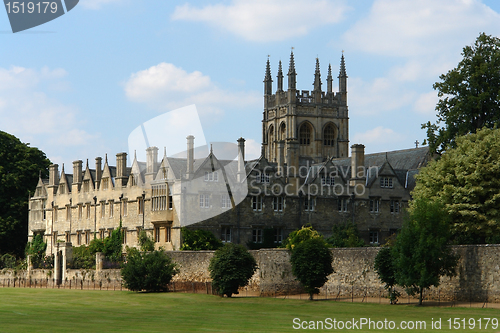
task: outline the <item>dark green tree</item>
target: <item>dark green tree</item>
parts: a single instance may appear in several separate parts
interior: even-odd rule
[[[454,243],[465,244],[493,242],[498,242],[498,236],[500,232],[500,189],[500,129],[488,129],[484,128],[475,134],[471,134],[457,138],[456,147],[443,154],[439,160],[431,161],[427,167],[421,169],[417,177],[416,187],[412,193],[414,199],[428,199],[442,202],[445,206],[446,211],[451,215],[451,229],[454,239]]]
[[[358,229],[353,223],[346,222],[334,225],[332,229],[332,236],[326,240],[328,244],[332,247],[336,248],[347,247],[364,247],[364,241],[359,238]]]
[[[395,261],[395,276],[397,284],[405,288],[411,294],[419,294],[419,304],[422,304],[423,290],[433,286],[439,286],[441,276],[452,276],[456,274],[455,268],[457,264],[458,257],[452,253],[452,249],[449,245],[450,235],[449,229],[450,217],[440,202],[421,199],[412,202],[410,213],[406,219],[402,229],[398,235],[393,250]]]
[[[252,276],[257,268],[256,262],[253,256],[241,245],[237,245],[230,243],[218,249],[210,261],[209,267],[210,275],[212,279],[212,285],[216,291],[221,297],[225,295],[230,298],[234,294],[238,294],[238,289],[247,285]]]
[[[429,121],[421,127],[427,130],[427,138],[431,151],[443,152],[455,146],[455,140],[457,136],[473,133],[483,127],[493,128],[500,120],[500,39],[492,36],[481,33],[473,45],[464,47],[462,52],[463,58],[459,63],[457,67],[440,76],[441,82],[436,82],[433,87],[438,93],[439,101],[436,107],[438,121],[434,125]]]
[[[20,257],[24,255],[25,246],[27,242],[28,226],[28,198],[35,188],[38,182],[40,171],[43,178],[48,176],[48,166],[51,164],[42,151],[23,143],[13,135],[0,131],[0,253],[9,253],[14,254]]]
[[[222,247],[223,245],[221,241],[215,237],[213,233],[207,230],[196,229],[182,228],[181,231],[183,241],[182,242],[181,250],[189,250],[193,251],[206,250],[216,250]]]
[[[122,261],[122,245],[123,241],[122,226],[121,220],[119,226],[119,227],[113,230],[110,236],[104,239],[104,247],[103,252],[106,257],[110,260],[114,262],[118,262]]]
[[[395,264],[395,259],[392,252],[391,247],[385,246],[381,247],[375,258],[374,264],[374,268],[378,275],[380,280],[385,284],[385,289],[387,289],[389,293],[390,303],[395,305],[400,294],[395,290],[396,280],[395,273],[396,269]]]
[[[141,253],[136,248],[127,248],[126,262],[122,265],[121,274],[126,288],[132,291],[143,291],[152,292],[167,291],[172,277],[178,273],[176,266],[164,250]]]
[[[302,228],[294,231],[290,233],[288,237],[283,241],[280,247],[285,248],[289,250],[293,250],[297,245],[304,241],[309,239],[316,238],[323,239],[323,237],[318,231],[314,230],[312,226],[308,225],[309,226],[302,226]]]
[[[309,295],[309,299],[313,300],[313,295],[319,293],[319,288],[323,286],[328,280],[327,276],[334,272],[332,265],[333,258],[327,243],[321,238],[315,237],[303,241],[296,245],[292,251],[291,258],[292,272],[301,283]]]
[[[145,230],[141,230],[138,237],[138,241],[141,251],[154,251],[155,245],[154,241],[149,237],[148,236]]]

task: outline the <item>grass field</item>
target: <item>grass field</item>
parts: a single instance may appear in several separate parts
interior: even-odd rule
[[[500,332],[500,324],[496,330],[491,328],[492,323],[485,329],[486,318],[500,319],[500,309],[418,307],[414,305],[388,305],[326,301],[315,301],[267,298],[221,298],[209,295],[177,293],[140,293],[113,291],[91,291],[14,288],[0,288],[0,332],[167,332],[283,332],[294,331],[294,317],[306,322],[303,327],[308,327],[313,320],[315,328],[319,320],[333,325],[333,319],[344,321],[358,321],[358,327],[360,318],[369,318],[373,321],[394,321],[397,328],[401,321],[426,321],[426,329],[420,329],[419,332],[432,332],[437,330],[431,328],[431,320],[441,318],[441,332],[457,332],[457,329],[449,329],[447,319],[452,318],[459,318],[460,331],[464,331],[475,332]],[[385,329],[369,329],[367,324],[358,332],[381,331],[389,331]],[[324,320],[331,317],[331,323]],[[479,330],[479,317],[482,324]],[[336,325],[337,330],[333,329],[329,331],[340,331]],[[300,326],[297,319],[295,326]],[[472,322],[476,326],[471,329]],[[349,331],[344,327],[343,331]],[[390,331],[401,331],[396,329]]]

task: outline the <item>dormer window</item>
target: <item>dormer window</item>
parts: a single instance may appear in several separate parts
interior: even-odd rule
[[[59,189],[59,194],[65,194],[65,184],[63,183],[64,184],[60,184]]]
[[[103,190],[107,190],[109,185],[109,178],[103,178],[102,181],[102,188]]]
[[[335,181],[334,177],[331,177],[323,175],[321,177],[321,185],[324,186],[333,186],[335,185]]]
[[[205,173],[205,177],[204,179],[205,181],[209,181],[218,182],[218,173],[217,171],[211,172],[206,171]]]
[[[90,180],[86,179],[88,180],[84,180],[83,183],[83,191],[85,192],[89,192],[90,186]]]
[[[258,174],[256,178],[257,183],[270,183],[270,177],[269,173],[262,172]]]
[[[383,188],[393,188],[393,178],[391,177],[381,177],[380,180],[380,187]]]

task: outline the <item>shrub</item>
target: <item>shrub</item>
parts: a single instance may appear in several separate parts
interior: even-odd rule
[[[327,280],[328,275],[334,272],[332,265],[332,255],[326,243],[323,239],[315,237],[315,238],[308,239],[296,245],[292,251],[291,258],[292,272],[304,287],[310,298],[312,300],[314,294],[319,292],[319,288],[322,287]]]
[[[392,304],[396,304],[400,293],[394,289],[396,283],[395,272],[395,259],[393,255],[390,247],[385,246],[380,249],[375,258],[374,264],[374,268],[378,275],[380,280],[385,284],[385,289],[387,289],[389,293],[390,303]]]
[[[183,241],[182,245],[180,249],[183,250],[191,250],[195,251],[204,250],[217,250],[223,246],[222,242],[218,239],[215,236],[212,232],[206,230],[202,230],[198,229],[194,230],[186,228],[182,228],[181,230]]]
[[[110,260],[114,262],[120,262],[123,260],[122,255],[122,245],[123,237],[121,227],[122,226],[121,221],[119,227],[113,230],[110,237],[106,237],[104,240],[104,245],[103,252],[106,257]]]
[[[302,226],[302,228],[294,231],[290,233],[288,237],[283,241],[281,247],[286,248],[289,250],[293,250],[298,244],[304,241],[309,239],[316,238],[323,239],[323,236],[319,232],[315,230],[310,226]]]
[[[332,247],[338,248],[343,247],[364,247],[364,241],[359,238],[358,231],[357,227],[352,223],[347,222],[333,226],[332,231],[332,236],[326,240],[328,244]]]
[[[229,243],[217,250],[211,260],[209,266],[210,275],[212,279],[212,284],[216,291],[221,296],[225,295],[230,298],[234,294],[238,294],[238,289],[247,285],[249,280],[252,276],[257,268],[256,262],[254,258],[243,246]]]
[[[76,269],[94,269],[96,264],[95,251],[93,254],[90,246],[81,245],[81,246],[73,248],[73,260],[70,267]]]
[[[148,236],[145,230],[141,230],[138,237],[138,242],[140,246],[141,251],[154,251],[155,247],[155,242],[150,238]]]
[[[126,262],[122,265],[121,274],[124,281],[124,286],[130,290],[135,291],[160,292],[159,291],[168,291],[168,284],[174,275],[178,273],[176,266],[164,250],[142,253],[134,248],[127,248]]]
[[[50,258],[45,257],[45,252],[47,244],[43,241],[43,237],[38,234],[33,237],[32,241],[27,243],[25,251],[26,255],[30,255],[31,265],[35,268],[51,268],[45,266],[50,265]]]
[[[10,254],[5,254],[0,257],[0,269],[5,268],[15,268],[16,266],[16,257]]]

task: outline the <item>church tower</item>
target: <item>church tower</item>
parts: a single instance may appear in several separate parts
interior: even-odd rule
[[[348,157],[348,131],[347,80],[344,55],[341,56],[339,75],[339,92],[333,92],[333,81],[331,69],[331,65],[328,66],[327,91],[322,91],[320,63],[317,57],[312,91],[296,89],[296,75],[293,50],[290,56],[288,75],[288,86],[286,91],[283,90],[283,74],[281,60],[278,65],[277,84],[277,90],[273,95],[270,63],[267,59],[264,83],[264,105],[262,135],[262,146],[264,155],[270,162],[276,162],[283,156],[288,166],[298,166],[300,161],[309,161],[309,163],[319,163],[331,157]]]

